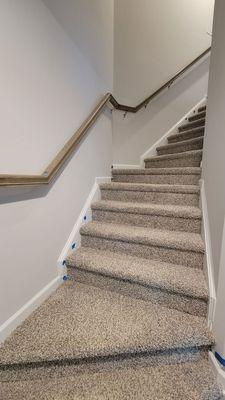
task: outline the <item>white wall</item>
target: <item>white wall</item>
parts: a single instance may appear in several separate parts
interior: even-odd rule
[[[95,68],[96,72],[101,80],[105,85],[105,91],[112,91],[113,81],[113,54],[112,50],[113,44],[113,37],[114,23],[113,19],[114,15],[114,0],[50,0],[43,0],[66,31],[74,42],[82,51],[87,58],[89,62]]]
[[[124,113],[118,112],[113,112],[113,164],[123,164],[136,165],[140,163],[140,157],[157,141],[169,130],[192,108],[207,94],[209,59],[207,59],[181,80],[176,82],[170,89],[166,91],[148,105],[146,109],[144,108],[136,114],[127,114],[124,119]]]
[[[217,296],[215,318],[213,328],[216,341],[216,350],[225,361],[225,320],[224,316],[225,304],[225,185],[224,181],[225,161],[224,153],[225,145],[225,137],[224,133],[225,121],[225,56],[224,47],[225,27],[224,23],[225,17],[225,4],[224,0],[216,0],[214,18],[212,48],[209,79],[206,128],[205,134],[203,160],[203,174],[208,212],[211,242],[213,265],[212,265],[216,288]]]
[[[0,82],[1,86],[0,103],[1,116],[0,121],[1,143],[5,143],[0,148],[0,173],[40,173],[88,114],[96,102],[105,91],[106,79],[102,80],[90,64],[89,60],[67,35],[41,0],[2,0],[0,4],[0,43],[1,65]],[[0,188],[0,253],[1,257],[0,300],[0,326],[41,289],[57,276],[56,261],[81,210],[94,182],[95,176],[109,176],[112,153],[111,113],[107,109],[97,122],[61,173],[50,187],[42,188]],[[107,68],[109,59],[102,57],[102,68]],[[111,90],[112,77],[108,78],[108,90]],[[112,52],[112,37],[108,42]],[[102,35],[107,35],[102,24]],[[111,15],[111,4],[109,1],[109,15]]]
[[[225,186],[223,180],[223,175],[225,168],[224,148],[225,144],[224,132],[225,120],[225,64],[224,41],[225,29],[224,25],[225,9],[225,2],[221,0],[217,0],[216,2],[212,49],[210,68],[208,97],[207,118],[204,147],[203,168],[203,177],[205,181],[205,187],[207,200],[212,246],[212,251],[214,266],[214,273],[217,286],[220,260],[220,255],[223,227],[225,212]]]
[[[214,0],[137,0],[115,0],[115,27],[114,48],[115,52],[114,63],[114,92],[120,101],[131,105],[135,105],[142,100],[168,80],[177,72],[201,53],[210,45],[211,39],[207,32],[211,32],[213,13]]]

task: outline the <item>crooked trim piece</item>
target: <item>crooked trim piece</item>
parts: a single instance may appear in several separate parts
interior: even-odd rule
[[[202,224],[203,236],[206,250],[205,253],[205,272],[208,280],[209,294],[209,298],[208,321],[208,325],[211,330],[213,322],[216,304],[216,294],[214,278],[213,273],[213,264],[211,244],[210,231],[209,225],[208,212],[207,201],[205,191],[204,180],[201,178],[200,183],[201,192],[200,199],[203,219],[202,220]]]

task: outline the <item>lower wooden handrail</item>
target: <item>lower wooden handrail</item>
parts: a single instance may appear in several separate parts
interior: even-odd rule
[[[41,175],[28,175],[6,174],[0,174],[0,186],[27,186],[44,185],[49,184],[66,161],[73,152],[87,132],[107,105],[109,102],[116,109],[126,112],[135,113],[142,108],[147,106],[151,101],[167,88],[168,88],[182,75],[199,61],[210,52],[211,46],[169,80],[158,89],[139,104],[136,106],[131,106],[119,104],[111,93],[107,93],[99,102],[84,122],[66,143],[47,167]]]

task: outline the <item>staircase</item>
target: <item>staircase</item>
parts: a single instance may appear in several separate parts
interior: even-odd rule
[[[168,144],[157,148],[158,155],[145,160],[145,169],[112,170],[112,182],[100,185],[102,200],[92,204],[93,221],[81,227],[81,247],[69,256],[66,262],[70,279],[65,283],[14,332],[0,349],[0,399],[97,399],[212,400],[223,399],[209,364],[207,353],[215,342],[207,327],[208,292],[203,273],[204,244],[201,237],[201,211],[199,207],[199,186],[206,108],[202,107],[168,139]]]

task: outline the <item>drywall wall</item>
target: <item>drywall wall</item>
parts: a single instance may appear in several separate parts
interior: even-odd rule
[[[211,33],[213,14],[214,0],[138,0],[115,0],[114,61],[114,93],[121,102],[132,105],[136,105],[141,100],[146,97],[165,82],[169,80],[172,76],[206,49],[210,45],[211,39],[207,32]]]
[[[204,145],[203,164],[203,176],[205,183],[205,187],[208,210],[212,247],[212,251],[214,272],[216,287],[218,283],[221,247],[225,212],[225,188],[223,176],[225,168],[225,159],[224,155],[225,139],[224,133],[225,119],[225,63],[224,42],[225,28],[224,24],[225,12],[225,2],[222,0],[217,0],[216,3],[213,32],[212,51],[210,68],[208,97],[207,114],[206,128]]]
[[[106,80],[101,80],[87,57],[70,38],[41,0],[2,0],[0,4],[0,42],[1,62],[0,127],[1,137],[0,158],[0,172],[5,173],[40,173],[84,119],[105,91]],[[52,185],[44,188],[0,188],[0,250],[1,260],[0,275],[0,326],[37,293],[57,276],[57,259],[90,191],[96,176],[104,176],[110,173],[112,141],[111,113],[108,109],[98,120]],[[107,86],[111,91],[111,76]]]
[[[140,157],[157,141],[169,130],[193,107],[207,94],[208,73],[209,65],[209,57],[192,71],[179,81],[172,86],[148,105],[146,109],[144,108],[136,114],[127,114],[124,119],[124,113],[116,111],[113,112],[113,164],[124,164],[135,165],[140,163]]]
[[[105,91],[109,90],[109,81],[112,90],[113,80],[113,54],[112,50],[113,44],[113,37],[114,23],[113,19],[114,13],[114,0],[61,0],[43,0],[45,4],[46,4],[77,46],[82,50],[82,52],[87,58],[104,84]]]

